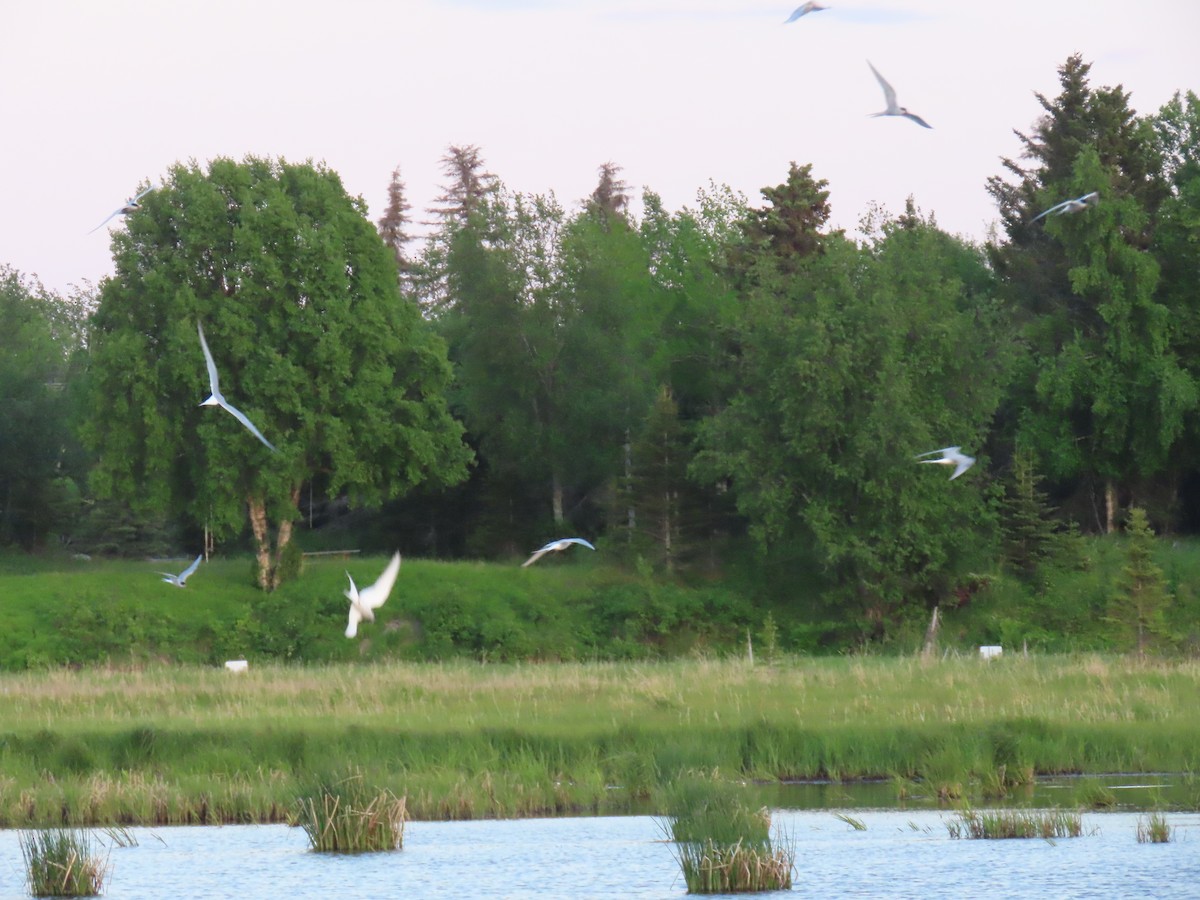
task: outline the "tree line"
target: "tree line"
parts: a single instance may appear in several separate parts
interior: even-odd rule
[[[1023,154],[988,181],[1003,230],[981,247],[945,232],[911,200],[900,215],[868,209],[856,239],[829,227],[828,184],[798,163],[756,203],[716,183],[675,212],[647,189],[638,214],[616,164],[601,165],[595,191],[572,210],[552,196],[514,192],[487,170],[479,147],[451,146],[430,231],[418,240],[399,168],[377,227],[329,169],[260,159],[177,165],[112,239],[117,273],[98,288],[90,312],[5,269],[0,316],[22,318],[24,331],[4,329],[0,376],[14,416],[0,464],[0,540],[30,545],[83,528],[80,510],[144,533],[249,535],[264,588],[277,584],[295,563],[290,534],[314,496],[381,510],[375,524],[414,553],[511,559],[567,531],[602,540],[602,549],[633,564],[688,575],[752,566],[777,594],[794,591],[812,618],[848,623],[865,635],[962,592],[997,565],[1027,575],[1055,554],[1072,531],[1110,532],[1137,506],[1157,531],[1195,531],[1200,480],[1200,286],[1200,101],[1189,91],[1151,115],[1137,115],[1123,89],[1090,86],[1088,64],[1074,55],[1060,67],[1058,96],[1037,96],[1045,112],[1021,138]],[[274,457],[230,421],[195,408],[207,391],[195,324],[200,319],[222,372],[222,387],[281,450]],[[954,444],[979,461],[951,484],[940,467],[915,465],[916,455]],[[1077,214],[1038,214],[1093,191],[1099,199]]]

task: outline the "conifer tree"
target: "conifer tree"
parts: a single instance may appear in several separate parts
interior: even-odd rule
[[[1124,640],[1133,646],[1139,656],[1144,655],[1155,639],[1164,637],[1166,633],[1164,616],[1171,600],[1163,572],[1153,561],[1154,535],[1144,510],[1134,506],[1129,510],[1126,532],[1125,564],[1118,587],[1118,591],[1110,600],[1107,619],[1117,627]]]
[[[411,207],[406,200],[405,185],[400,176],[400,168],[393,169],[388,191],[388,202],[384,214],[378,221],[378,229],[384,242],[392,251],[396,261],[402,284],[411,269],[411,264],[405,253],[405,245],[412,239],[406,229],[411,220],[408,214]]]

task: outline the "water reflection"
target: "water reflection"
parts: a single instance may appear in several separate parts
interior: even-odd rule
[[[138,846],[112,850],[112,875],[104,895],[112,900],[161,897],[186,898],[352,897],[357,898],[668,898],[686,895],[677,864],[654,819],[644,816],[458,822],[410,822],[403,851],[347,857],[310,853],[303,830],[281,826],[133,828]],[[775,822],[795,842],[797,870],[793,892],[808,895],[912,898],[965,897],[1195,897],[1199,866],[1200,814],[1168,813],[1176,838],[1171,844],[1137,844],[1137,812],[1084,813],[1084,837],[1074,839],[981,841],[950,839],[946,826],[954,812],[923,810],[855,810],[853,817],[867,827],[859,832],[830,811],[777,810]],[[27,897],[16,831],[0,831],[0,899]]]

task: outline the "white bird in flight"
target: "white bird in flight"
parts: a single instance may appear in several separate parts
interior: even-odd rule
[[[821,5],[813,0],[809,0],[797,8],[783,24],[788,24],[797,20],[808,13],[828,9],[828,7]]]
[[[124,205],[111,213],[107,218],[87,233],[90,234],[101,227],[114,217],[118,215],[126,215],[139,207],[139,200],[152,191],[158,188],[159,184],[152,184],[134,197],[127,199]]]
[[[967,470],[975,463],[975,459],[960,452],[960,447],[954,446],[919,454],[915,459],[922,463],[930,463],[948,465],[955,465],[955,470],[949,480],[953,480]],[[921,457],[930,456],[934,454],[942,454],[941,458],[931,459],[925,459]]]
[[[185,570],[177,575],[166,572],[162,572],[158,573],[164,577],[161,580],[181,588],[185,587],[187,579],[197,570],[203,559],[203,555],[199,555]]]
[[[1056,205],[1036,216],[1030,222],[1034,222],[1048,215],[1060,215],[1078,212],[1094,204],[1099,198],[1098,192],[1091,192],[1077,198],[1072,198]]]
[[[266,446],[273,452],[278,452],[276,448],[270,443],[244,414],[228,402],[220,392],[217,370],[201,326],[198,320],[197,324],[200,341],[206,362],[210,385],[210,396],[199,405],[204,406],[218,406],[226,410],[240,422]]]
[[[345,633],[346,637],[355,638],[360,621],[375,622],[374,610],[382,606],[388,598],[396,580],[401,564],[401,554],[396,552],[376,582],[360,591],[347,570],[350,587],[343,593],[350,602],[347,627]]]
[[[580,538],[565,538],[550,542],[533,553],[522,565],[522,567],[527,567],[549,552],[561,551],[567,549],[570,545],[575,544],[581,545],[593,550],[597,549],[591,543],[584,539]]]
[[[869,114],[873,117],[884,116],[900,116],[905,117],[926,128],[933,128],[919,116],[898,105],[895,91],[868,60],[868,64],[882,88],[884,92],[887,109],[877,113]]]

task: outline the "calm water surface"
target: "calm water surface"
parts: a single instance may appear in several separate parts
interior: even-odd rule
[[[104,895],[109,898],[383,898],[672,898],[687,894],[677,864],[654,818],[634,816],[459,822],[414,822],[408,824],[403,851],[343,857],[311,853],[302,829],[278,826],[132,828],[139,845],[111,850],[112,871]],[[946,827],[954,812],[855,810],[852,815],[867,828],[858,832],[829,811],[777,810],[773,818],[793,839],[797,855],[793,893],[808,896],[947,898],[975,897],[1054,898],[1200,898],[1200,813],[1167,813],[1167,819],[1176,829],[1173,843],[1157,845],[1136,842],[1137,812],[1084,813],[1084,837],[1058,840],[951,840]],[[0,899],[27,897],[17,831],[0,831]]]

